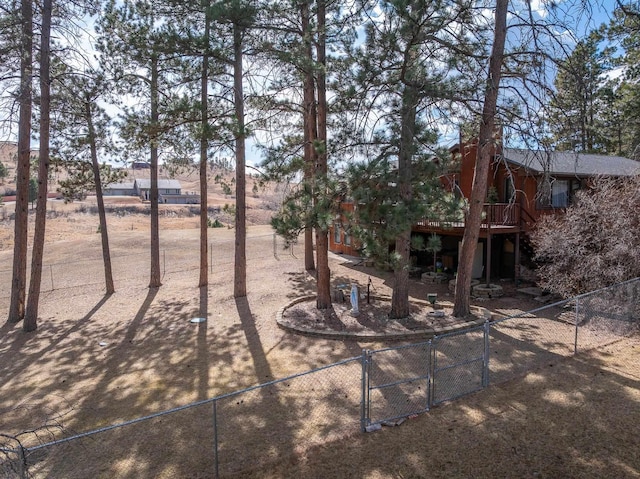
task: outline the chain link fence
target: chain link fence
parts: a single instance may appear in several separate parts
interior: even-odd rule
[[[343,438],[358,433],[361,427],[362,407],[362,362],[359,356],[329,366],[246,390],[220,397],[214,401],[215,411],[213,419],[215,427],[216,477],[256,468],[256,464],[264,465],[291,454],[301,452],[315,446]]]
[[[21,441],[19,448],[13,439],[0,436],[0,473],[8,477],[51,477],[82,478],[91,476],[142,477],[187,477],[196,472],[207,477],[237,475],[321,444],[341,439],[361,431],[373,431],[385,424],[397,424],[409,416],[428,411],[432,407],[513,378],[562,358],[614,341],[637,331],[640,323],[640,278],[624,283],[462,331],[434,337],[430,341],[371,351],[363,350],[362,355],[304,373],[149,416],[76,435],[64,430],[48,431]],[[188,471],[184,469],[184,457],[188,457]],[[65,432],[70,437],[56,439]]]
[[[556,362],[561,359],[614,341],[640,330],[640,278],[511,316],[487,322],[481,326],[458,332],[435,336],[432,340],[424,343],[366,352],[366,374],[364,430],[374,430],[377,425],[389,423],[403,417],[427,411],[432,407],[480,390],[492,383],[500,383],[522,376],[528,372]]]
[[[84,258],[55,263],[43,263],[41,292],[90,286],[104,285],[103,260],[100,251],[82,254]],[[259,260],[272,256],[275,261],[297,260],[297,251],[302,252],[302,246],[288,243],[282,238],[274,233],[247,237],[246,254],[248,265],[253,260]],[[135,281],[139,282],[140,278],[148,277],[150,273],[150,252],[147,243],[130,248],[136,253],[111,256],[112,271],[116,285]],[[170,276],[199,270],[199,246],[196,240],[186,242],[180,247],[160,249],[160,267],[163,280]],[[233,271],[234,261],[235,241],[224,239],[210,242],[208,246],[209,256],[209,268],[212,273]],[[11,289],[12,269],[0,269],[0,298],[9,298]],[[31,264],[29,259],[28,268]]]

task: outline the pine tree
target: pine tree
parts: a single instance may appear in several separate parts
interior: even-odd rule
[[[471,58],[474,49],[468,40],[474,25],[471,21],[471,5],[463,2],[382,1],[375,3],[381,13],[378,17],[372,15],[365,26],[366,37],[363,46],[353,48],[351,53],[355,67],[347,64],[339,83],[349,86],[343,90],[343,125],[347,126],[342,136],[346,144],[354,140],[354,146],[371,159],[369,165],[352,169],[350,176],[358,207],[361,211],[356,235],[370,248],[384,253],[390,239],[395,243],[395,252],[389,259],[394,271],[394,285],[390,317],[401,318],[409,315],[409,273],[412,242],[411,226],[446,202],[444,192],[438,188],[435,164],[429,160],[437,155],[437,135],[433,118],[443,117],[439,109],[454,98],[470,96],[467,78],[471,78],[463,54]],[[379,215],[377,222],[384,225],[384,233],[369,225],[376,223],[375,215]],[[368,179],[361,187],[356,186],[363,179]],[[358,130],[349,125],[361,125]]]
[[[246,281],[246,165],[245,142],[248,135],[248,131],[245,121],[245,104],[243,79],[244,75],[243,61],[246,38],[249,34],[254,23],[256,13],[254,3],[241,0],[226,1],[213,4],[211,11],[211,21],[227,27],[230,36],[232,49],[230,54],[220,52],[221,56],[233,67],[233,100],[234,112],[233,125],[236,175],[235,180],[236,186],[234,276],[234,297],[241,298],[247,296]]]
[[[29,285],[29,291],[23,326],[25,332],[34,331],[37,327],[37,322],[42,273],[45,235],[48,189],[49,159],[51,79],[50,65],[51,61],[51,28],[53,4],[53,0],[43,0],[42,7],[42,19],[40,35],[39,67],[40,81],[39,131],[38,201],[37,205],[31,263],[31,273]]]
[[[112,168],[106,164],[100,165],[98,156],[100,152],[109,152],[113,147],[109,140],[109,131],[111,119],[99,105],[99,101],[111,88],[109,83],[97,72],[88,70],[83,72],[78,72],[65,65],[59,65],[55,75],[64,80],[53,84],[56,88],[54,99],[57,116],[52,126],[55,133],[52,148],[52,155],[67,172],[67,178],[59,182],[64,199],[72,201],[79,197],[84,197],[86,191],[95,190],[97,200],[104,269],[106,294],[115,293],[111,262],[107,221],[102,190],[105,185],[122,180],[127,173]]]
[[[327,49],[341,48],[341,40],[352,37],[350,33],[354,28],[355,18],[349,10],[342,5],[320,1],[302,1],[278,5],[280,16],[272,15],[277,19],[263,26],[276,37],[265,47],[282,72],[290,71],[276,83],[281,93],[271,104],[273,109],[284,112],[274,120],[280,123],[284,115],[289,122],[286,126],[288,133],[275,148],[270,149],[265,165],[270,173],[278,178],[288,177],[297,173],[303,177],[300,186],[285,198],[283,208],[272,222],[277,231],[289,239],[295,239],[302,230],[305,235],[305,268],[310,271],[316,269],[317,306],[320,310],[331,306],[328,246],[328,233],[332,218],[335,214],[333,196],[337,190],[330,166],[333,150],[327,138],[329,111],[327,78],[332,74],[333,59],[328,57]],[[316,261],[313,261],[313,231],[315,231]],[[293,101],[285,99],[292,91],[296,93]],[[279,19],[286,16],[286,23]]]
[[[596,152],[606,152],[606,141],[602,134],[602,129],[598,111],[598,104],[604,82],[603,56],[599,50],[599,46],[602,39],[600,34],[594,32],[585,40],[578,43],[569,57],[561,63],[555,81],[556,94],[551,101],[549,123],[554,136],[554,143],[559,151],[575,151],[591,153]]]
[[[8,175],[8,170],[6,166],[1,162],[0,163],[0,184],[3,184],[5,179]]]
[[[8,318],[9,322],[18,322],[24,318],[25,311],[27,259],[27,237],[30,167],[30,146],[31,132],[33,53],[33,4],[31,0],[21,0],[20,21],[20,71],[18,141],[17,191],[15,209],[15,222],[12,284],[10,306]]]
[[[468,212],[465,219],[465,227],[459,261],[454,304],[453,315],[461,318],[467,316],[470,312],[471,275],[474,257],[482,220],[482,212],[487,190],[487,186],[490,162],[495,149],[495,121],[498,105],[498,95],[502,73],[507,32],[507,22],[508,0],[497,0],[495,11],[495,22],[494,39],[487,74],[487,81],[484,94],[484,103],[478,141],[478,150],[473,180]]]
[[[319,68],[316,58],[318,50],[313,48],[317,41],[317,5],[312,0],[271,3],[259,26],[265,33],[266,38],[262,45],[263,55],[269,63],[278,69],[271,86],[265,94],[262,109],[266,115],[261,127],[281,133],[278,143],[265,147],[266,159],[262,165],[269,179],[276,181],[291,181],[294,175],[300,173],[306,183],[312,183],[317,157],[318,120],[317,75]],[[304,262],[306,271],[315,271],[313,243],[313,224],[309,223],[304,228]]]
[[[209,108],[208,92],[210,68],[210,45],[211,37],[210,33],[211,29],[210,5],[208,0],[205,5],[203,41],[201,72],[200,99],[201,126],[200,139],[200,155],[199,174],[200,196],[200,259],[199,278],[198,287],[205,287],[208,283],[208,184],[207,179],[208,167],[208,153],[210,133],[209,116],[208,112]]]
[[[615,130],[616,136],[611,141],[617,141],[618,151],[621,155],[640,160],[640,43],[640,7],[635,3],[624,3],[620,2],[609,25],[606,29],[608,39],[617,45],[619,54],[613,63],[622,71],[622,75],[617,77],[612,88],[613,105],[612,109],[614,114],[609,113],[610,117],[619,112],[621,120]]]
[[[151,177],[150,201],[151,221],[150,236],[151,254],[149,287],[154,288],[161,286],[159,225],[158,182],[159,155],[162,148],[171,146],[172,135],[181,124],[198,120],[188,108],[188,102],[183,100],[176,92],[176,84],[183,82],[179,75],[184,66],[183,59],[192,53],[179,51],[175,43],[177,22],[164,22],[162,19],[175,14],[172,5],[151,0],[142,2],[127,1],[120,3],[112,1],[107,4],[97,27],[99,35],[98,44],[103,68],[116,82],[116,87],[123,94],[132,96],[140,102],[134,105],[123,105],[124,114],[121,124],[121,135],[126,142],[128,151],[148,151]],[[183,119],[184,115],[191,116],[188,120]]]

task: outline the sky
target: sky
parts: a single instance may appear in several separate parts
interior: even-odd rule
[[[586,2],[590,7],[590,12],[586,13],[582,10],[575,7],[576,0],[567,0],[554,3],[565,19],[572,19],[576,25],[576,35],[580,37],[590,30],[609,20],[610,15],[615,6],[615,0],[603,0],[596,2]],[[255,138],[249,138],[247,141],[246,156],[247,165],[257,166],[262,158],[256,144],[266,141],[266,136],[257,133]],[[539,18],[547,18],[551,15],[548,9],[549,1],[545,0],[530,0],[531,8]],[[449,145],[457,141],[458,133],[450,129],[442,131],[442,144]],[[15,141],[16,127],[8,131],[0,131],[0,140]],[[570,49],[575,42],[567,32],[557,32]],[[525,8],[525,4],[520,0],[512,0],[511,9]],[[85,22],[85,27],[88,32],[93,32],[93,22],[88,17]],[[87,49],[91,50],[90,33],[82,40]],[[7,112],[0,112],[0,117],[6,116]],[[112,114],[117,111],[113,108],[108,108]],[[222,156],[232,156],[231,151],[227,154]]]

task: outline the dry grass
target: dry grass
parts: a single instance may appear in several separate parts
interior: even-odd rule
[[[210,229],[210,239],[214,246],[214,264],[209,288],[197,289],[197,271],[190,266],[170,268],[159,291],[146,289],[148,262],[148,226],[144,216],[109,216],[114,258],[126,258],[116,277],[117,292],[108,298],[102,294],[100,261],[86,261],[100,256],[95,216],[76,213],[52,219],[47,227],[51,235],[45,250],[45,261],[63,265],[86,283],[46,292],[41,300],[39,330],[25,336],[18,326],[4,325],[0,332],[0,422],[3,432],[16,433],[57,418],[64,429],[51,431],[58,437],[153,413],[308,370],[358,355],[363,347],[374,349],[389,345],[325,340],[289,335],[275,326],[275,312],[291,299],[314,292],[313,280],[303,269],[300,246],[292,254],[279,250],[276,259],[269,227],[250,227],[248,299],[235,301],[232,296],[233,229]],[[640,416],[640,342],[636,336],[586,355],[566,359],[560,351],[543,366],[525,376],[440,407],[398,426],[370,434],[334,435],[317,424],[341,426],[342,418],[328,411],[320,417],[306,417],[309,410],[304,395],[281,392],[272,398],[258,397],[263,415],[245,414],[243,422],[227,425],[246,447],[239,477],[364,477],[371,478],[482,477],[640,477],[640,459],[636,448]],[[211,406],[206,405],[62,446],[33,469],[38,477],[149,477],[213,477]],[[162,216],[161,243],[177,254],[170,259],[177,264],[197,264],[198,231],[189,218]],[[333,283],[366,283],[371,276],[375,294],[389,294],[391,277],[332,256],[331,265]],[[517,296],[480,305],[510,313],[534,306]],[[447,300],[446,287],[412,283],[411,296],[422,299],[430,291]],[[271,445],[271,462],[263,467],[252,461],[251,441],[256,441],[255,450]],[[8,277],[0,278],[0,317],[8,314]],[[0,251],[0,270],[10,269],[10,249]],[[518,339],[537,333],[533,330],[517,328]],[[195,325],[188,321],[195,316],[207,316],[208,322]],[[11,224],[0,225],[0,235],[10,236]],[[542,318],[551,325],[562,310]],[[328,388],[327,405],[338,401]],[[303,383],[302,392],[322,386]],[[548,331],[550,342],[559,332]]]
[[[241,477],[282,478],[364,477],[373,479],[384,478],[629,478],[640,476],[640,455],[637,448],[640,413],[640,342],[637,336],[585,355],[561,361],[530,373],[521,379],[498,385],[463,399],[444,405],[394,428],[387,428],[375,433],[355,436],[346,440],[316,448],[304,455],[251,473],[244,473]]]

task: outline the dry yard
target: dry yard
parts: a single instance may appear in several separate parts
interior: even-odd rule
[[[210,286],[206,291],[197,289],[198,230],[195,218],[162,217],[163,286],[157,290],[148,290],[148,217],[134,214],[109,218],[117,293],[104,297],[96,216],[75,214],[50,220],[51,241],[45,247],[45,274],[38,332],[26,335],[15,325],[3,325],[0,334],[0,432],[14,434],[54,421],[63,428],[50,430],[57,438],[150,414],[326,365],[386,345],[317,339],[292,335],[275,327],[275,311],[293,298],[313,292],[313,281],[303,270],[301,245],[290,251],[275,246],[269,226],[252,226],[248,232],[248,297],[237,301],[232,297],[233,229],[209,229],[213,260]],[[262,397],[262,417],[246,416],[246,423],[233,426],[251,444],[251,427],[272,432],[274,460],[264,467],[241,463],[237,477],[468,478],[521,477],[640,477],[640,454],[637,448],[640,425],[640,342],[636,336],[570,359],[554,354],[542,369],[440,407],[396,427],[369,434],[332,438],[330,429],[323,433],[327,442],[305,449],[305,428],[279,430],[278,423],[305,416],[304,404]],[[161,477],[165,478],[212,477],[211,404],[65,445],[32,468],[38,477]],[[333,282],[366,281],[371,277],[376,294],[389,294],[390,277],[334,256],[331,261]],[[0,318],[7,316],[11,260],[10,239],[12,225],[5,221],[0,227],[0,239],[5,238],[0,251]],[[481,305],[505,312],[530,309],[534,304],[518,297]],[[414,282],[412,295],[424,298],[426,287]],[[341,422],[328,411],[325,425]],[[190,318],[205,316],[209,321],[193,325]],[[321,390],[324,383],[304,385]],[[53,437],[43,431],[40,442]]]

